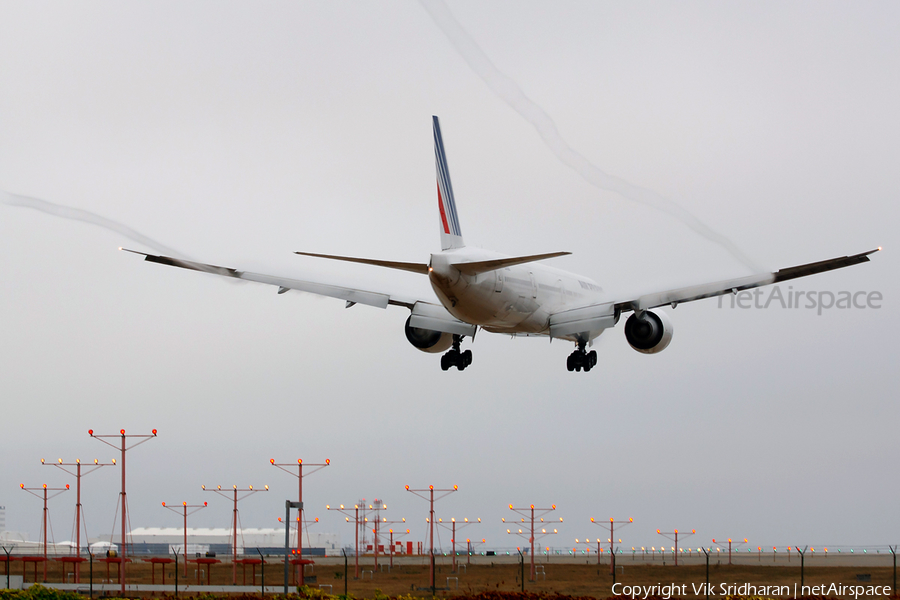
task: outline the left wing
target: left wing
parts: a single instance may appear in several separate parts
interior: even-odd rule
[[[391,294],[281,277],[243,271],[236,269],[163,256],[153,255],[137,251],[121,248],[126,251],[144,256],[146,261],[233,278],[278,286],[278,293],[294,290],[345,300],[348,307],[358,303],[385,309],[389,305],[403,306],[412,310],[417,302],[434,303],[433,299],[403,297]]]

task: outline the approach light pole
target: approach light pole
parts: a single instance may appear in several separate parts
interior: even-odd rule
[[[68,490],[69,486],[68,484],[63,488],[49,488],[46,483],[40,488],[26,488],[24,484],[20,484],[20,488],[34,496],[43,499],[43,522],[42,526],[43,550],[43,582],[47,581],[48,540],[48,500]],[[49,496],[49,492],[57,492]],[[42,494],[34,493],[41,490]]]
[[[419,497],[429,501],[429,534],[430,556],[430,585],[433,597],[435,593],[435,571],[434,548],[434,502],[445,497],[450,494],[458,491],[458,486],[454,485],[452,489],[440,489],[436,490],[433,485],[426,489],[411,489],[408,485],[404,488],[410,492]],[[435,498],[435,491],[441,494]]]
[[[119,559],[120,594],[124,597],[125,593],[126,549],[126,525],[127,521],[126,512],[127,499],[126,492],[126,451],[154,438],[157,437],[157,429],[152,429],[151,434],[126,435],[124,428],[117,434],[95,435],[92,429],[87,433],[94,438],[121,452],[120,464],[121,468],[121,490],[120,494],[121,510],[121,553]],[[118,446],[108,441],[107,438],[120,438],[120,445]],[[140,440],[130,446],[127,446],[127,438],[134,438]]]
[[[534,546],[536,539],[557,533],[556,528],[552,532],[542,528],[540,532],[536,532],[536,518],[540,523],[544,523],[543,515],[556,510],[555,504],[548,508],[536,508],[533,504],[526,508],[516,508],[510,503],[509,509],[523,516],[520,520],[521,523],[528,523],[530,527],[527,538],[530,543],[530,558],[531,562],[530,571],[530,581],[535,582]],[[526,537],[526,533],[520,528],[517,532],[507,528],[507,534],[518,535],[522,537]],[[564,522],[561,517],[558,522]],[[506,523],[505,517],[502,522]]]
[[[269,491],[269,486],[265,485],[263,489],[254,489],[252,485],[247,488],[239,488],[234,484],[232,489],[233,503],[233,536],[232,559],[233,585],[236,585],[237,538],[238,510],[238,501],[248,497],[258,492]],[[223,491],[221,486],[218,486],[214,489],[208,488],[204,485],[200,487],[204,491],[214,492],[225,498],[229,498],[229,494]],[[239,497],[239,492],[247,492],[247,493]]]
[[[451,529],[452,557],[452,572],[457,573],[456,546],[456,533],[457,529],[462,529],[470,525],[481,523],[481,519],[477,517],[477,520],[471,521],[465,518],[459,524],[455,518],[450,518],[450,525],[445,524],[442,519],[438,518],[438,525]]]
[[[292,463],[276,463],[274,458],[271,458],[270,464],[298,478],[298,501],[302,507],[303,499],[303,477],[309,475],[330,465],[330,459],[326,459],[324,463],[314,464],[307,464],[306,467],[312,467],[312,470],[304,474],[304,464],[302,459],[298,459],[296,465]],[[297,554],[298,561],[302,561],[302,534],[303,510],[301,507],[298,521]],[[304,567],[302,562],[299,562],[299,577],[298,581],[300,586],[304,585]],[[298,467],[298,471],[296,474],[285,467]]]
[[[183,502],[180,509],[167,505],[166,502],[162,502],[162,506],[176,513],[182,513],[183,517],[183,534],[184,538],[183,543],[183,555],[185,556],[184,567],[184,576],[187,577],[187,516],[207,507],[207,502],[205,502],[201,505],[189,505],[185,502]],[[193,509],[195,510],[188,511],[188,509]]]
[[[349,523],[351,514],[354,516],[355,544],[354,548],[355,568],[355,579],[359,579],[359,561],[358,557],[359,553],[359,542],[358,537],[360,525],[359,511],[360,505],[356,503],[351,511],[342,504],[337,507],[331,507],[330,505],[326,505],[326,510],[334,510],[345,514],[345,521]],[[364,504],[364,499],[360,501]]]
[[[678,542],[679,532],[676,528],[673,532],[663,532],[659,529],[657,529],[657,533],[669,539],[673,539],[675,543],[674,554],[675,566],[678,566]],[[680,533],[681,537],[685,537],[696,534],[694,529],[689,533]],[[665,555],[664,547],[663,550],[663,559]]]
[[[393,528],[389,528],[390,557],[389,570],[392,570],[393,566],[393,557],[395,552],[394,543],[394,532]],[[382,520],[382,525],[389,524],[396,524],[401,523],[405,524],[406,520],[404,517],[401,521],[392,521]],[[409,534],[410,530],[406,528],[405,532],[398,532],[397,538],[402,537]]]
[[[610,571],[611,575],[615,574],[614,537],[614,528],[617,523],[623,527],[633,523],[633,518],[629,518],[628,522],[622,521],[615,521],[614,518],[609,518],[609,526],[610,534],[608,539],[610,551]],[[599,539],[598,541],[598,550],[597,555],[598,564],[600,564],[601,554],[599,547]],[[595,521],[595,519],[591,517],[591,522],[599,525],[600,523]],[[618,539],[619,543],[621,543],[621,539]]]
[[[728,565],[732,565],[732,552],[733,542],[731,538],[727,538],[728,546]],[[746,538],[742,541],[743,542],[739,541],[734,544],[736,546],[740,546],[744,544],[748,543],[748,539]],[[717,542],[715,538],[712,539],[713,544],[721,544],[724,542]]]
[[[98,459],[94,459],[92,468],[82,473],[82,464],[80,459],[76,459],[75,463],[64,463],[61,457],[57,463],[47,463],[41,458],[42,465],[47,465],[54,466],[75,477],[76,479],[76,512],[75,517],[76,539],[76,560],[74,564],[75,578],[75,584],[80,583],[80,567],[81,559],[80,555],[81,543],[81,518],[83,514],[83,508],[81,502],[81,477],[89,474],[104,466],[116,466],[116,460],[112,459],[110,463],[100,463]],[[76,468],[74,473],[65,467],[70,467],[75,466]],[[86,538],[88,532],[85,530]]]
[[[302,523],[306,525],[307,533],[307,539],[308,537],[308,530],[311,524],[315,524],[319,522],[318,517],[311,519],[304,519]],[[299,565],[301,571],[303,571],[305,565],[303,559],[297,558],[289,560],[292,565]],[[300,528],[300,523],[303,510],[298,510],[298,515],[295,521],[297,522],[297,526],[290,525],[291,530]],[[284,523],[283,519],[279,516],[278,521],[280,523]],[[302,503],[292,503],[296,505],[298,504],[302,506]],[[295,556],[298,550],[293,550]],[[310,560],[307,562],[311,563],[314,561]]]

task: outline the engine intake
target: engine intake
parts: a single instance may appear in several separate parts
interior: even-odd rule
[[[671,341],[673,333],[673,326],[665,313],[661,312],[644,311],[640,317],[633,313],[625,322],[625,337],[632,348],[641,353],[650,354],[658,353],[666,348]]]
[[[453,338],[452,334],[433,330],[413,327],[410,326],[410,316],[405,323],[405,333],[408,340],[412,345],[423,352],[432,353],[440,353],[446,351],[452,346]]]

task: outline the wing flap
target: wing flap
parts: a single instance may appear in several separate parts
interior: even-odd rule
[[[582,336],[588,339],[595,337],[603,330],[614,326],[618,320],[618,314],[614,303],[604,303],[552,314],[550,318],[550,337],[562,338],[570,336]]]
[[[442,306],[420,301],[415,303],[410,317],[409,326],[417,328],[438,331],[459,335],[475,336],[477,326],[458,320],[454,317]]]
[[[384,294],[331,285],[291,279],[247,272],[242,272],[239,277],[244,280],[251,281],[314,294],[341,299],[350,302],[381,308],[386,308],[390,302],[390,296]]]

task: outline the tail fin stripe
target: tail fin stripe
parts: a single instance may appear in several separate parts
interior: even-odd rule
[[[450,233],[448,225],[447,217],[445,213],[441,190],[440,182],[438,182],[437,189],[438,196],[439,202],[439,210],[443,228],[445,235]]]
[[[439,198],[441,209],[441,214],[446,233],[458,236],[462,236],[456,209],[455,202],[441,134],[439,126],[435,117],[434,122],[435,154],[438,177]]]

